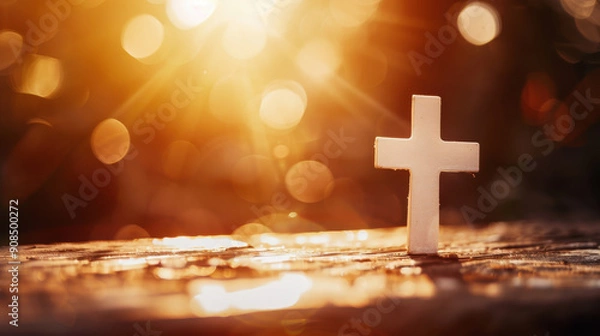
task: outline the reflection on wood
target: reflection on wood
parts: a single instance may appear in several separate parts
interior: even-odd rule
[[[57,331],[76,334],[117,332],[131,336],[149,320],[154,330],[190,332],[198,328],[214,334],[266,332],[291,335],[328,335],[381,334],[396,335],[403,330],[449,335],[474,331],[495,333],[519,331],[524,335],[562,334],[577,324],[583,328],[598,318],[600,297],[600,227],[596,225],[558,226],[549,224],[499,223],[483,229],[442,227],[442,242],[437,257],[413,257],[406,253],[405,245],[393,246],[405,233],[405,228],[296,234],[265,233],[252,235],[102,241],[19,247],[19,283],[20,331],[35,332]],[[9,271],[6,246],[2,255],[2,273]],[[417,323],[428,316],[436,316],[433,323]],[[10,302],[5,289],[0,295],[2,302]],[[8,288],[10,279],[2,277],[2,288]],[[15,331],[6,323],[0,330]]]

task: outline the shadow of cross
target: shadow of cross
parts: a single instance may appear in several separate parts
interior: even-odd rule
[[[408,205],[408,254],[437,254],[439,227],[439,177],[441,172],[477,172],[479,168],[479,143],[445,141],[441,139],[441,98],[436,96],[412,95],[412,129],[410,138],[395,138],[377,137],[375,141],[375,168],[381,168],[410,170]]]

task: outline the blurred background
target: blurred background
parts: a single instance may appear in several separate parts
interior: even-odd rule
[[[600,206],[600,72],[600,4],[595,0],[462,1],[330,0],[0,0],[0,145],[2,205],[7,210],[8,199],[19,199],[20,243],[36,243],[231,233],[246,223],[260,223],[261,230],[283,232],[391,227],[406,225],[408,172],[374,169],[373,148],[375,136],[410,137],[411,94],[425,94],[442,96],[442,139],[481,143],[480,173],[441,174],[441,225],[482,225],[494,221],[536,220],[591,221],[598,217]]]

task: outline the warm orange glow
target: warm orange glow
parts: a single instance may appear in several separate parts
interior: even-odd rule
[[[366,22],[377,10],[380,0],[329,0],[329,7],[332,16],[339,25],[350,27],[358,26]]]
[[[105,164],[113,164],[123,159],[129,150],[130,144],[130,136],[128,130],[120,121],[110,118],[112,119],[107,119],[98,124],[92,133],[91,138],[91,147],[94,154],[98,160]]]
[[[236,194],[240,197],[250,202],[257,202],[268,201],[275,191],[277,187],[277,172],[273,161],[266,157],[258,155],[250,155],[242,158],[234,165],[231,178]]]
[[[21,54],[22,49],[23,45],[23,37],[19,34],[13,31],[8,30],[0,31],[0,70],[6,69],[16,62]]]
[[[305,203],[315,203],[321,201],[330,195],[334,183],[334,179],[332,174],[327,166],[320,162],[312,160],[299,162],[290,168],[287,173],[285,179],[286,187],[289,193],[296,199]]]
[[[183,29],[191,29],[201,24],[210,18],[217,8],[218,2],[217,0],[168,0],[167,5],[166,3],[167,14],[172,24],[178,28]]]
[[[314,79],[321,80],[328,79],[338,68],[341,62],[339,51],[336,48],[332,43],[324,39],[319,38],[311,41],[304,46],[297,55],[296,62],[299,67],[308,75]]]
[[[248,106],[252,98],[252,85],[249,78],[240,74],[224,77],[217,81],[212,87],[209,98],[209,110],[215,117],[224,122],[230,123],[243,121],[248,111]]]
[[[344,69],[350,81],[360,87],[367,87],[371,88],[380,85],[385,79],[389,70],[389,64],[388,57],[381,49],[374,47],[370,47],[369,49],[364,51],[359,57],[357,61],[360,62],[360,66],[345,67]]]
[[[106,1],[104,0],[79,0],[76,4],[85,8],[94,8],[100,5]]]
[[[500,34],[500,30],[501,28],[499,16],[495,8],[488,4],[480,2],[471,2],[463,8],[458,17],[458,27],[461,34],[469,43],[479,46],[489,43]]]
[[[164,28],[161,22],[153,16],[148,14],[143,14],[133,18],[126,24],[121,37],[122,46],[125,51],[133,57],[137,59],[144,59],[149,57],[155,53],[159,49],[163,42],[164,36]]]

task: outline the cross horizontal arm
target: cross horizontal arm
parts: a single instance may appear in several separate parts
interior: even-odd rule
[[[441,145],[442,153],[439,158],[436,159],[440,167],[440,171],[449,172],[479,172],[479,144],[471,142],[448,142],[444,141]]]
[[[376,137],[375,142],[375,168],[400,169],[410,170],[414,164],[416,155],[419,155],[417,147],[412,143],[411,139]]]

